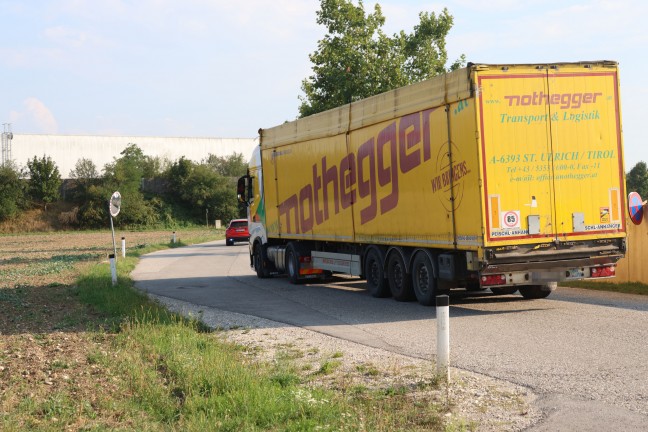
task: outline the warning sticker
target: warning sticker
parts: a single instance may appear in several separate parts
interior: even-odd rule
[[[601,207],[600,210],[600,222],[601,224],[605,224],[610,222],[610,209],[607,207]]]

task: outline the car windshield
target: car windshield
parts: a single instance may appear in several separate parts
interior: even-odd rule
[[[230,225],[231,228],[244,227],[248,226],[247,225],[247,221],[232,221]]]

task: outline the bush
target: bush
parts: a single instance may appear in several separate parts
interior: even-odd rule
[[[24,183],[20,178],[18,171],[12,166],[8,164],[0,167],[0,221],[8,220],[16,216],[25,205],[24,194]]]

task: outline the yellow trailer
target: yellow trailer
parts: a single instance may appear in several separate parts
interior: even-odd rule
[[[259,130],[260,144],[253,154],[247,175],[239,180],[239,199],[249,204],[250,261],[260,278],[287,271],[292,282],[333,272],[363,276],[373,296],[393,295],[398,300],[418,299],[421,304],[432,304],[437,293],[450,287],[487,288],[498,294],[519,292],[526,298],[546,297],[559,281],[614,276],[615,262],[625,254],[625,196],[618,67],[614,61],[526,65],[469,64],[466,68],[272,128]]]

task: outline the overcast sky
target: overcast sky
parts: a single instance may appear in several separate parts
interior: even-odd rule
[[[297,116],[301,81],[311,73],[308,54],[314,51],[325,30],[315,23],[318,0],[0,0],[2,15],[0,53],[2,76],[0,83],[0,121],[10,123],[14,133],[116,135],[193,136],[228,138],[255,138],[257,129],[274,126]],[[648,162],[648,146],[641,127],[648,122],[648,85],[642,74],[648,69],[648,2],[641,0],[556,1],[552,0],[460,0],[440,2],[420,0],[380,0],[387,21],[384,30],[390,35],[401,30],[411,32],[421,11],[437,12],[446,7],[456,20],[447,41],[450,60],[465,54],[468,61],[487,63],[527,63],[614,59],[620,63],[623,119],[627,170],[641,160]],[[365,10],[372,10],[375,2],[365,0]]]

